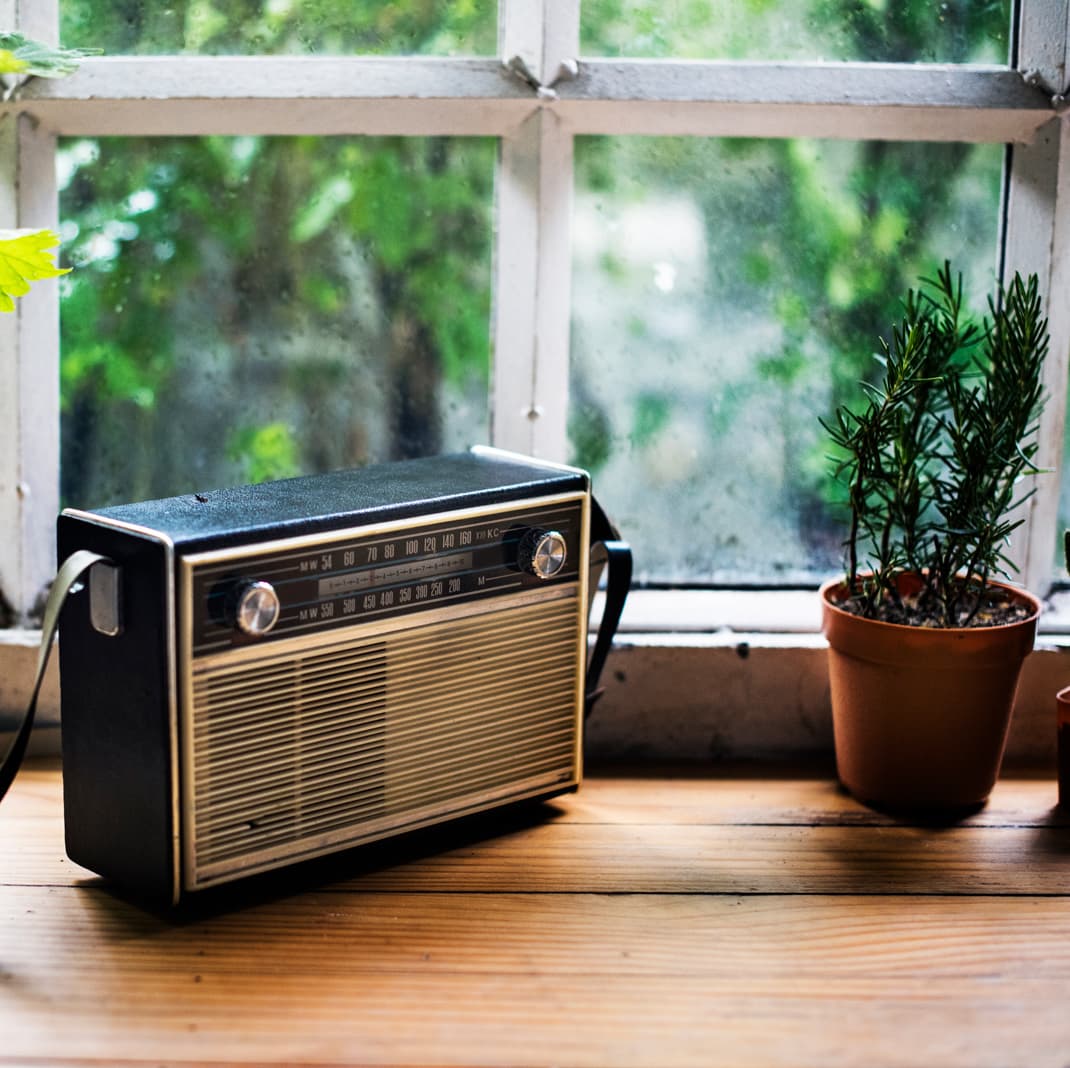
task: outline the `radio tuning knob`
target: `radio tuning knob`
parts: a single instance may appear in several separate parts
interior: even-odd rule
[[[567,546],[564,536],[556,530],[543,530],[531,527],[521,538],[518,549],[518,562],[521,569],[542,580],[553,578],[561,572],[567,559]]]
[[[237,629],[249,636],[260,637],[269,632],[277,622],[280,614],[280,603],[277,592],[269,582],[255,581],[238,586],[232,600],[232,612],[233,622]]]

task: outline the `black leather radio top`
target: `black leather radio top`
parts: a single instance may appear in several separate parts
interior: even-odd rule
[[[558,493],[588,490],[588,478],[583,472],[543,464],[514,455],[482,450],[439,457],[391,463],[239,487],[204,491],[176,497],[98,509],[89,513],[103,520],[135,525],[162,534],[187,551],[245,543],[260,537],[291,537],[353,525],[362,525]],[[75,511],[71,517],[86,515]]]

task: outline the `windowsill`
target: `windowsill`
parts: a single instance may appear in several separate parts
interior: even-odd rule
[[[716,591],[636,590],[630,595],[614,648],[603,674],[604,693],[585,728],[588,751],[598,759],[703,760],[778,758],[831,753],[832,743],[824,637],[820,634],[819,602],[814,591]],[[1056,594],[1042,620],[1037,648],[1024,667],[1007,753],[1008,763],[1050,766],[1054,761],[1053,695],[1070,681],[1070,593]],[[9,729],[21,716],[32,687],[41,632],[33,630],[0,630],[0,729]],[[58,657],[53,653],[39,703],[37,752],[56,751],[59,720]],[[592,620],[601,618],[601,594],[592,611]]]
[[[622,634],[642,634],[669,638],[681,635],[736,636],[762,635],[763,639],[778,635],[797,635],[800,643],[809,645],[808,639],[816,639],[820,644],[821,614],[819,598],[815,590],[692,590],[674,589],[656,590],[638,589],[630,593],[619,629]],[[1048,597],[1039,624],[1039,631],[1057,645],[1070,645],[1070,591],[1061,591]],[[602,600],[598,594],[591,619],[600,619]]]

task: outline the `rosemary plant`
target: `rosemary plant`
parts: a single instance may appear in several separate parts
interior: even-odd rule
[[[884,369],[879,385],[863,384],[867,397],[859,413],[841,406],[831,422],[821,421],[837,449],[836,474],[846,485],[851,518],[846,544],[847,600],[843,607],[869,618],[931,626],[967,626],[1003,620],[989,619],[991,578],[1008,576],[1014,566],[1005,553],[1010,535],[1022,521],[1011,514],[1034,490],[1022,488],[1025,477],[1037,474],[1037,422],[1043,403],[1041,372],[1049,340],[1035,275],[1024,281],[1019,275],[989,303],[990,314],[979,327],[964,314],[961,275],[955,280],[947,262],[935,279],[922,279],[919,289],[908,292],[902,318],[877,357]],[[905,573],[914,576],[909,584],[901,581]]]

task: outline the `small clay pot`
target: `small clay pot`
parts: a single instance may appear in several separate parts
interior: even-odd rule
[[[1034,645],[1040,601],[1024,591],[993,582],[1031,610],[1028,619],[1001,626],[974,628],[925,628],[880,622],[853,615],[838,606],[847,596],[843,581],[831,581],[821,588],[823,631],[829,643],[829,669],[837,768],[841,782],[856,798],[879,808],[937,812],[974,809],[986,801],[998,776],[1022,663]]]

